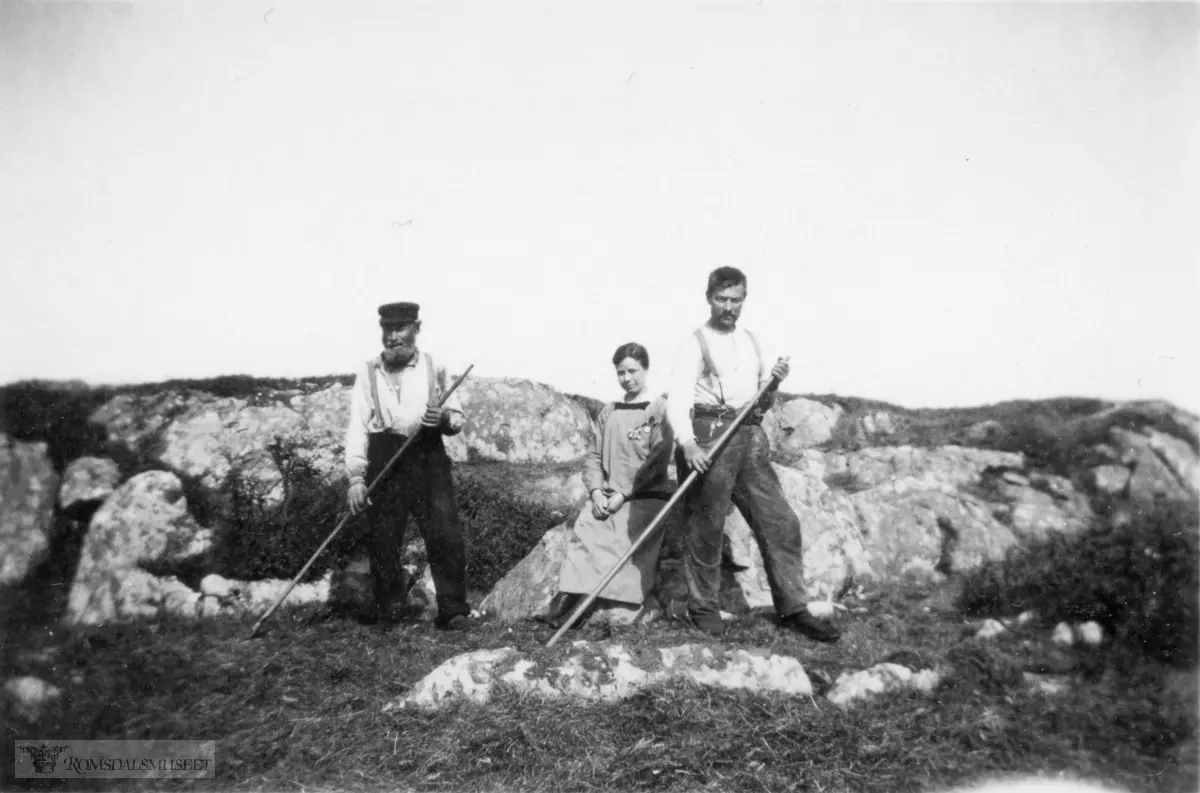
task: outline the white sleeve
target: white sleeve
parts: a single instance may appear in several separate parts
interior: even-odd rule
[[[351,396],[350,417],[344,443],[344,454],[346,470],[351,484],[365,481],[367,466],[368,422],[372,414],[372,408],[367,397],[368,384],[364,372],[356,376]]]
[[[699,346],[694,337],[690,337],[678,347],[672,363],[667,400],[667,418],[673,432],[677,444],[681,446],[687,442],[695,439],[691,419],[691,411],[695,398],[695,389],[697,380],[703,370],[703,359]]]
[[[765,341],[757,336],[754,336],[758,344],[761,367],[761,376],[759,382],[760,387],[770,381],[771,377],[771,371],[779,357],[780,353],[769,341]]]

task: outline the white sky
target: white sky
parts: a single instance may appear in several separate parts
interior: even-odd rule
[[[609,356],[630,339],[647,345],[661,386],[671,351],[705,316],[704,281],[713,266],[738,265],[751,279],[743,323],[793,357],[789,392],[838,392],[917,406],[947,406],[1062,395],[1169,399],[1200,413],[1200,336],[1196,329],[1200,252],[1200,8],[1193,4],[795,4],[780,2],[403,2],[293,3],[270,1],[215,4],[3,4],[0,20],[0,383],[33,376],[119,383],[237,373],[294,376],[350,372],[377,349],[376,305],[406,298],[422,303],[426,345],[455,369],[474,361],[477,374],[527,377],[603,398],[618,394]]]

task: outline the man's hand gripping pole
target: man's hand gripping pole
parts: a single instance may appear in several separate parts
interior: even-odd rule
[[[254,638],[262,624],[270,618],[325,549],[343,528],[352,515],[348,512],[338,523],[334,529],[290,583],[286,590],[264,615],[254,625],[247,638]],[[391,459],[370,484],[367,490],[367,497],[381,483],[423,429],[423,427],[410,435]],[[436,403],[436,407],[442,407],[450,396],[465,379],[473,367],[471,363],[453,383]]]
[[[545,645],[548,648],[553,646],[590,606],[604,589],[659,526],[665,518],[686,492],[700,478],[700,472],[693,470],[643,532],[594,589],[577,607]],[[731,438],[733,434],[768,391],[778,387],[780,381],[773,376],[743,408],[726,430],[706,453],[706,459],[712,462]]]

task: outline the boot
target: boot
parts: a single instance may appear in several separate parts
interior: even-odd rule
[[[840,639],[841,633],[832,622],[813,617],[806,608],[782,618],[781,625],[786,629],[791,630],[817,642],[828,643],[835,643]]]
[[[600,599],[595,599],[572,625],[570,630],[578,630],[584,627],[591,617],[599,607]],[[564,612],[559,622],[559,627],[568,620],[571,614],[578,605],[585,598],[581,595],[579,600]]]
[[[719,637],[723,635],[725,628],[723,619],[718,612],[693,612],[689,611],[688,617],[693,626],[699,630],[713,637]]]
[[[581,594],[560,592],[551,601],[546,614],[538,615],[535,619],[556,629],[559,628],[583,598]]]

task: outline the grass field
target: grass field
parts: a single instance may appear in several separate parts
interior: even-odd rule
[[[952,671],[934,697],[896,693],[844,713],[825,700],[726,692],[679,684],[653,689],[611,706],[551,702],[507,692],[487,706],[457,705],[433,715],[379,710],[447,658],[469,650],[510,646],[551,661],[541,647],[550,632],[530,624],[486,626],[468,635],[442,634],[427,624],[407,624],[388,634],[313,611],[277,615],[261,638],[245,641],[250,622],[166,622],[68,633],[48,622],[60,610],[78,548],[64,546],[20,591],[0,592],[0,680],[31,673],[62,688],[64,696],[36,729],[9,719],[2,727],[5,748],[17,739],[212,739],[218,741],[218,779],[198,782],[110,783],[110,789],[331,790],[548,790],[893,791],[940,790],[999,775],[1065,773],[1133,791],[1198,791],[1196,705],[1164,694],[1164,681],[1176,674],[1161,659],[1186,666],[1197,658],[1198,558],[1195,517],[1145,520],[1125,533],[1098,532],[1087,548],[1051,542],[976,575],[959,601],[973,612],[970,621],[954,608],[960,581],[936,589],[876,592],[843,617],[844,640],[833,648],[805,642],[762,618],[734,624],[723,643],[796,656],[819,681],[888,660]],[[909,410],[877,402],[827,395],[812,397],[846,410],[826,450],[848,451],[866,442],[926,446],[964,442],[1023,452],[1031,465],[1070,474],[1091,438],[1078,435],[1076,420],[1106,406],[1094,400],[1046,400],[950,410]],[[277,382],[232,375],[219,379],[103,389],[26,382],[1,388],[0,430],[24,440],[45,440],[56,468],[84,453],[106,453],[105,439],[86,417],[117,392],[153,393],[170,386],[240,397],[272,388],[316,389],[342,377]],[[519,499],[501,498],[504,471],[479,466],[460,472],[477,588],[486,588],[558,519]],[[1053,656],[1047,625],[984,642],[969,637],[987,608],[1013,608],[1019,601],[1065,617],[1108,619],[1129,640],[1078,655],[1069,690],[1051,697],[1029,688],[1021,670]],[[634,629],[584,629],[578,638],[658,646],[708,641],[678,622]],[[856,420],[879,410],[891,411],[897,427],[886,437],[864,439]],[[13,754],[0,750],[0,789],[62,787],[60,782],[12,779]],[[266,536],[259,556],[240,549],[242,563],[270,562],[288,548]],[[318,488],[301,488],[311,499],[313,531],[330,523]],[[994,438],[972,441],[969,430],[980,421],[998,421],[1005,430]],[[275,564],[292,571],[309,553],[307,546]],[[257,513],[244,522],[262,533],[276,525]],[[1173,425],[1160,427],[1196,445],[1195,436]],[[202,494],[189,494],[189,508],[199,510]],[[1159,421],[1134,413],[1130,422]]]
[[[841,620],[846,635],[838,645],[822,647],[780,630],[765,616],[736,623],[722,641],[729,646],[755,646],[798,657],[818,680],[891,659],[914,666],[943,665],[952,673],[931,699],[919,694],[893,694],[843,712],[824,699],[726,692],[682,684],[656,688],[617,704],[591,705],[551,702],[507,692],[486,706],[459,704],[434,714],[404,711],[382,715],[380,709],[444,660],[468,650],[512,646],[541,658],[566,651],[567,642],[545,651],[549,631],[533,624],[489,624],[470,634],[441,633],[427,623],[406,624],[387,634],[310,610],[277,616],[259,639],[244,639],[249,624],[232,622],[164,623],[70,633],[41,625],[6,640],[3,675],[35,674],[65,689],[62,702],[35,731],[6,723],[3,745],[25,738],[217,739],[218,779],[202,781],[121,782],[120,789],[337,790],[557,790],[886,791],[931,790],[1011,773],[1067,774],[1139,791],[1197,790],[1195,713],[1161,697],[1166,668],[1111,647],[1082,654],[1069,691],[1052,696],[1034,692],[1022,681],[1021,668],[1050,652],[1045,627],[987,642],[972,638],[971,626],[952,607],[952,583],[941,588],[869,594]],[[658,646],[708,641],[680,622],[667,622],[634,629],[584,628],[578,638]],[[59,787],[49,781],[12,780],[12,753],[3,753],[4,789]]]

